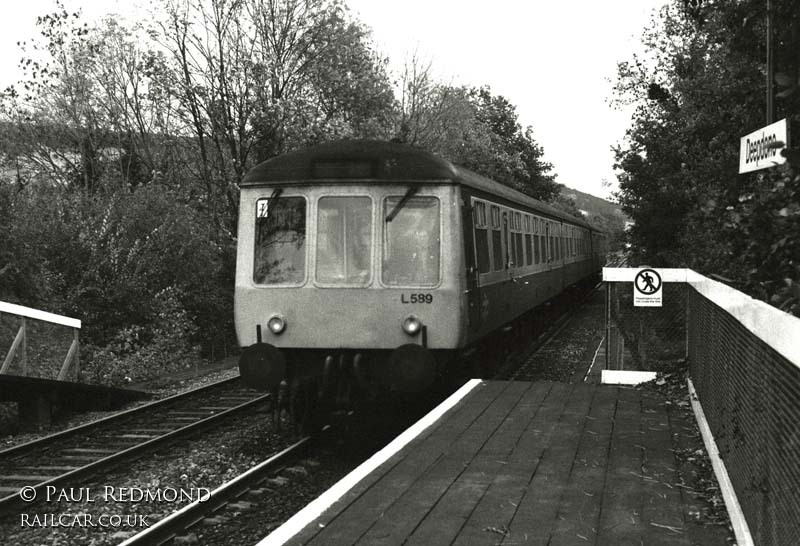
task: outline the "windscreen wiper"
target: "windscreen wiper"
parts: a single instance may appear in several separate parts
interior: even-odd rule
[[[405,205],[409,200],[418,190],[418,186],[410,186],[404,195],[401,199],[394,207],[386,217],[386,223],[391,222]]]
[[[267,214],[269,215],[273,209],[275,205],[283,190],[282,188],[275,188],[267,202]]]

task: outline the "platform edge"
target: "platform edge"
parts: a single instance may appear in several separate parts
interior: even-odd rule
[[[693,410],[708,454],[718,481],[736,539],[739,546],[755,546],[746,520],[742,511],[739,501],[729,477],[724,463],[719,455],[719,451],[690,377],[686,379]]]
[[[479,379],[471,379],[460,388],[418,421],[412,425],[387,445],[344,477],[279,527],[259,542],[255,546],[280,546],[284,544],[316,519],[335,502],[373,471],[408,444],[425,430],[437,421],[448,411],[483,381]]]

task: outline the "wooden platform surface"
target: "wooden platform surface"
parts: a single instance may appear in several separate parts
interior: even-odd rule
[[[593,384],[570,384],[546,382],[483,382],[430,428],[370,474],[287,543],[314,546],[353,545],[493,545],[538,544],[551,546],[579,544],[622,545],[692,545],[685,523],[691,520],[692,501],[679,486],[671,436],[685,431],[671,429],[667,405],[654,393],[633,388]]]

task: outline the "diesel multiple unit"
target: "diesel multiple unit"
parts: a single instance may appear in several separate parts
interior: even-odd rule
[[[417,392],[426,389],[456,356],[475,348],[520,317],[566,289],[597,274],[604,262],[604,235],[585,222],[498,183],[414,147],[381,141],[341,141],[283,155],[252,168],[241,185],[235,300],[235,323],[240,346],[244,348],[240,364],[242,378],[253,387],[274,391],[282,381],[315,396],[338,396],[347,381],[371,391]]]

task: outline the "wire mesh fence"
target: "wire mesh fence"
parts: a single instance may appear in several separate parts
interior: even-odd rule
[[[684,370],[686,365],[740,504],[755,544],[759,546],[780,546],[800,543],[800,362],[794,362],[764,341],[763,328],[788,332],[800,332],[796,318],[771,309],[753,326],[754,309],[767,307],[723,285],[689,272],[693,281],[663,283],[663,307],[634,307],[632,282],[606,282],[607,369],[658,371]],[[734,310],[726,298],[736,301],[739,308]],[[698,290],[701,285],[713,285],[713,290]]]
[[[606,355],[606,369],[621,370],[662,371],[673,366],[676,362],[686,357],[686,285],[682,283],[666,283],[662,286],[663,298],[663,307],[635,307],[633,303],[633,290],[632,283],[613,283],[606,283],[607,296],[606,333],[608,341]]]
[[[688,347],[691,377],[750,529],[755,544],[769,546],[800,544],[800,369],[755,335],[739,321],[692,288],[688,291],[689,327]]]

